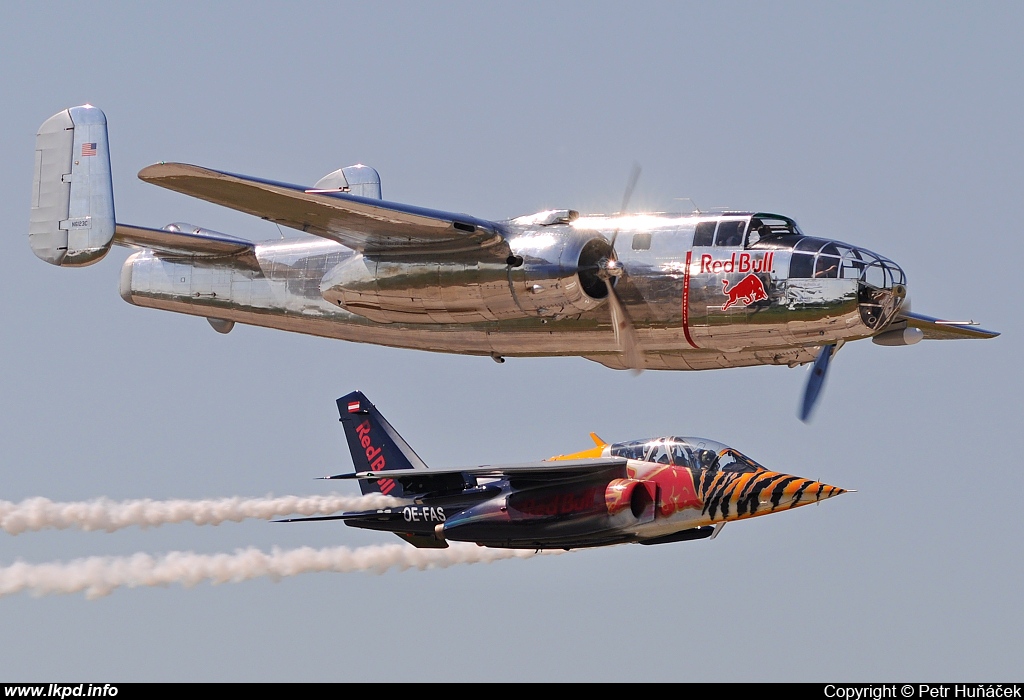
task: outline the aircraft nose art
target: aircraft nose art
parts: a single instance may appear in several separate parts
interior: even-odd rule
[[[820,502],[847,492],[847,490],[820,482],[787,474],[769,471],[760,471],[739,475],[733,479],[720,480],[716,489],[714,484],[705,498],[705,512],[714,519],[735,520],[768,514]]]
[[[819,502],[847,492],[847,490],[820,482],[796,477],[786,477],[791,480],[773,491],[771,502],[775,503],[777,494],[778,506],[774,506],[776,510],[801,506]]]

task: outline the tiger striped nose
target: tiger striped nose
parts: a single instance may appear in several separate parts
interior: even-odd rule
[[[781,500],[789,502],[789,508],[819,502],[847,492],[847,490],[816,481],[797,478],[794,482],[785,486],[782,492],[783,496]]]
[[[775,472],[764,472],[759,474],[750,487],[737,492],[737,514],[741,516],[745,513],[760,515],[789,509],[822,501],[847,492],[847,490],[817,481]]]

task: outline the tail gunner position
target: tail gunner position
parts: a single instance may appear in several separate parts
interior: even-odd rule
[[[54,265],[72,267],[97,263],[115,244],[137,249],[121,267],[120,294],[130,304],[204,317],[221,334],[242,323],[346,340],[438,352],[492,356],[581,356],[616,369],[696,370],[770,364],[795,366],[815,361],[802,412],[809,413],[833,353],[846,341],[869,338],[879,345],[912,345],[923,339],[990,338],[998,335],[967,322],[945,321],[911,312],[904,270],[889,259],[854,245],[804,235],[793,219],[778,214],[740,211],[591,215],[564,208],[498,222],[383,200],[378,172],[362,164],[341,168],[310,186],[287,184],[180,163],[157,163],[138,173],[145,181],[301,231],[302,237],[257,243],[180,222],[156,229],[115,222],[105,114],[86,104],[63,111],[44,122],[37,135],[29,243],[37,256]]]
[[[726,522],[775,513],[822,501],[847,492],[841,488],[766,469],[731,447],[703,438],[668,437],[609,444],[592,435],[597,446],[591,450],[528,464],[430,469],[360,391],[339,398],[337,402],[356,472],[324,478],[357,480],[363,493],[379,492],[405,500],[404,504],[388,508],[282,521],[341,520],[348,526],[392,532],[417,547],[447,547],[449,541],[471,542],[490,547],[542,549],[567,549],[629,543],[658,544],[714,537]]]

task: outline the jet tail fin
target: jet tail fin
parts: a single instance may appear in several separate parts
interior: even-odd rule
[[[71,267],[89,265],[101,259],[110,249],[115,229],[115,222],[106,119],[102,111],[89,104],[64,110],[44,122],[37,133],[29,235],[30,246],[38,258],[55,265]]]
[[[356,472],[414,469],[428,469],[423,461],[366,397],[362,392],[355,391],[336,400]],[[403,486],[397,481],[383,478],[374,480],[359,479],[360,485],[363,494],[378,492],[397,497],[403,496]]]

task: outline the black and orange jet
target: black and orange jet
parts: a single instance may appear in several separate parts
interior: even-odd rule
[[[733,448],[712,440],[692,437],[665,437],[609,444],[592,434],[596,448],[535,463],[438,469],[429,468],[361,391],[338,398],[337,403],[356,471],[324,478],[357,480],[364,494],[379,493],[397,498],[395,506],[365,511],[283,521],[342,520],[349,526],[391,532],[417,547],[447,548],[449,541],[470,542],[489,547],[543,549],[568,549],[628,543],[657,544],[714,537],[726,522],[770,514],[821,501],[846,492],[842,488],[766,469]]]

